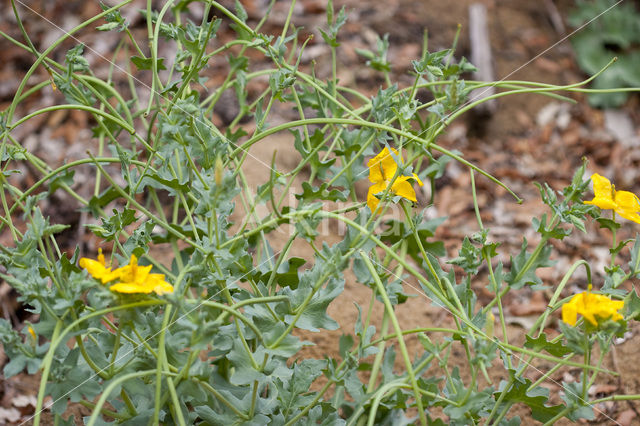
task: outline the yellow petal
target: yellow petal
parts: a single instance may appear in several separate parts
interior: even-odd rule
[[[161,295],[169,293],[173,293],[173,286],[165,281],[165,274],[150,274],[147,280],[146,284],[151,287],[156,294]]]
[[[397,168],[397,165],[391,154],[391,153],[386,146],[378,155],[368,161],[367,165],[369,169],[369,180],[373,183],[379,183],[391,179],[396,172]],[[393,148],[390,150],[397,156],[399,152]]]
[[[131,255],[130,264],[116,270],[120,273],[120,278],[123,282],[132,283],[136,283],[142,285],[147,278],[149,274],[152,267],[151,265],[145,266],[139,266],[136,255]]]
[[[95,260],[83,257],[79,261],[79,266],[87,270],[91,276],[102,281],[102,283],[106,283],[115,279],[119,278],[120,273],[116,271],[111,271],[111,268],[106,268],[99,260]]]
[[[614,198],[615,191],[613,186],[608,179],[596,173],[592,175],[591,179],[593,183],[594,197],[591,201],[586,201],[583,203],[595,205],[602,209],[614,209],[616,205]]]
[[[617,191],[615,194],[615,205],[616,203],[615,212],[624,218],[635,222],[640,224],[640,215],[638,214],[640,211],[640,201],[636,195],[630,192],[626,191]]]
[[[386,182],[381,182],[373,185],[369,188],[367,196],[367,205],[373,213],[377,207],[379,203],[379,199],[374,195],[385,191],[386,187]]]
[[[407,180],[412,178],[405,176],[401,176],[397,178],[392,187],[393,194],[400,196],[409,200],[415,202],[417,201],[415,192],[410,182]]]
[[[603,319],[612,319],[613,321],[617,321],[623,318],[617,311],[624,307],[624,301],[614,301],[603,295],[593,295],[596,296],[593,300],[592,304],[591,309],[595,315]]]
[[[595,173],[591,177],[593,184],[593,188],[595,196],[598,197],[608,198],[612,199],[615,192],[614,188],[610,181],[607,178]]]
[[[594,197],[592,200],[588,201],[583,201],[584,204],[596,205],[598,207],[602,209],[614,209],[616,206],[614,202],[610,199],[608,198],[598,197]]]
[[[583,294],[579,294],[572,297],[570,301],[562,305],[562,320],[566,323],[570,324],[574,327],[577,321],[577,316],[578,312],[577,307],[578,297]]]
[[[571,325],[575,325],[578,314],[582,315],[584,319],[594,326],[598,326],[599,320],[606,320],[610,319],[616,321],[623,319],[622,315],[617,311],[624,307],[624,301],[615,301],[604,295],[595,294],[588,291],[573,296],[571,300],[562,306],[562,317],[563,321]]]
[[[629,211],[636,212],[640,212],[640,201],[636,195],[630,192],[626,191],[617,191],[615,194],[615,203],[617,204],[618,208],[622,208]]]
[[[143,293],[147,294],[152,292],[154,290],[146,286],[140,285],[136,283],[120,282],[110,286],[110,290],[115,292],[131,294],[132,293]]]

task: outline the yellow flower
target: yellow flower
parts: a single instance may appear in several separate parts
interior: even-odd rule
[[[100,250],[97,260],[85,258],[80,258],[79,265],[88,271],[94,278],[99,279],[104,283],[108,283],[117,279],[118,282],[110,286],[111,291],[123,293],[143,293],[147,294],[153,292],[159,295],[173,292],[173,286],[165,281],[165,275],[150,273],[152,266],[139,266],[137,257],[132,254],[129,264],[113,271],[105,266],[104,256]]]
[[[82,257],[79,261],[79,266],[87,270],[91,276],[102,281],[103,284],[118,278],[119,274],[115,271],[111,271],[111,268],[106,267],[105,263],[105,259],[100,248],[97,260]]]
[[[150,273],[152,266],[139,266],[135,255],[131,255],[130,264],[120,268],[113,272],[118,272],[120,281],[110,286],[110,290],[122,293],[149,293],[154,292],[159,295],[167,293],[172,293],[173,289],[172,285],[166,282],[164,274],[154,274]]]
[[[28,331],[34,341],[37,339],[37,336],[34,330],[31,325],[28,325]]]
[[[594,194],[594,198],[590,201],[584,201],[585,204],[591,204],[603,209],[612,209],[622,217],[640,224],[640,199],[633,193],[626,191],[616,191],[615,188],[608,179],[596,173],[592,175]]]
[[[386,190],[397,170],[397,164],[388,148],[386,147],[376,156],[368,161],[367,165],[369,169],[369,179],[373,184],[369,189],[367,197],[367,204],[372,212],[378,207],[379,200],[375,195]],[[416,202],[416,194],[409,180],[414,179],[422,186],[422,182],[414,172],[412,176],[398,176],[389,189],[389,193],[402,197],[411,201]],[[397,156],[398,152],[392,148],[393,154]]]
[[[590,292],[590,285],[589,290],[579,294],[574,295],[569,302],[565,303],[562,307],[562,320],[570,325],[575,326],[577,319],[577,315],[580,314],[590,323],[596,327],[598,324],[598,320],[605,320],[609,319],[616,321],[623,319],[622,315],[617,312],[624,307],[624,301],[615,301],[604,295],[594,294]]]

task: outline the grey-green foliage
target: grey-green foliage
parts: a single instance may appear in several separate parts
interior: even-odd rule
[[[370,97],[341,85],[336,74],[324,79],[301,66],[302,30],[292,25],[277,36],[257,32],[247,10],[236,0],[234,13],[215,1],[200,2],[204,10],[200,24],[189,20],[186,12],[194,1],[180,1],[141,14],[157,37],[137,41],[119,7],[102,6],[105,23],[96,23],[101,34],[122,36],[121,52],[128,51],[128,68],[151,77],[153,93],[140,89],[131,75],[128,90],[92,71],[83,44],[70,47],[62,64],[47,58],[53,79],[68,105],[92,115],[92,138],[101,151],[60,167],[36,158],[11,136],[23,92],[17,93],[11,108],[0,113],[3,215],[0,230],[11,234],[12,245],[0,247],[0,277],[18,291],[20,303],[39,317],[33,332],[13,330],[8,322],[0,319],[0,340],[10,361],[4,369],[5,376],[42,371],[38,411],[48,395],[57,425],[71,401],[94,408],[88,424],[308,425],[445,423],[474,424],[492,416],[498,425],[514,425],[519,419],[505,417],[514,404],[527,404],[536,420],[548,420],[561,411],[549,404],[550,394],[523,377],[528,368],[515,368],[516,355],[507,342],[494,337],[491,308],[473,287],[480,273],[491,272],[486,288],[497,305],[506,292],[528,285],[534,291],[543,284],[536,270],[553,265],[551,240],[562,240],[575,228],[584,231],[587,214],[599,220],[602,227],[617,230],[617,222],[599,217],[598,209],[580,203],[588,186],[582,166],[562,193],[540,183],[540,194],[552,214],[532,220],[541,242],[533,249],[525,239],[508,264],[492,263],[500,246],[485,227],[462,240],[457,257],[448,260],[444,242],[437,237],[447,218],[427,219],[424,209],[391,192],[380,204],[400,204],[404,213],[400,220],[372,214],[355,185],[370,184],[368,160],[387,147],[399,148],[392,156],[401,178],[417,176],[433,189],[429,203],[439,203],[436,181],[445,175],[447,162],[464,161],[462,153],[436,144],[442,122],[464,107],[472,83],[462,81],[463,74],[475,68],[463,58],[455,61],[452,49],[424,53],[411,70],[414,85],[404,88],[390,81],[389,36],[378,37],[373,50],[359,50],[368,65],[388,82]],[[80,247],[66,254],[60,240],[71,237],[68,225],[56,223],[41,210],[45,198],[64,191],[88,217],[87,230],[106,253],[106,269],[129,264],[132,255],[138,257],[141,280],[160,273],[174,288],[173,294],[117,293],[80,267]],[[610,322],[596,334],[566,325],[554,341],[531,329],[523,349],[548,353],[557,363],[570,354],[586,354],[596,342],[605,354],[611,338],[624,330],[625,323]],[[255,189],[246,177],[246,160],[256,143],[268,143],[271,133],[292,134],[289,150],[302,160],[288,171],[273,159],[253,158],[272,168]],[[312,356],[304,349],[341,327],[329,310],[348,285],[371,290],[370,307],[355,305],[356,323],[339,331],[335,351]],[[603,292],[627,300],[626,321],[640,316],[640,297],[625,294],[620,284],[640,270],[640,243],[634,243],[629,265],[608,267]],[[415,292],[422,299],[456,318],[450,325],[419,322],[413,330],[405,330],[395,314]],[[344,8],[336,13],[330,1],[322,37],[334,54],[348,18]],[[218,124],[212,113],[226,90],[235,91],[238,109],[228,124]],[[10,185],[10,178],[28,168],[48,175],[26,191]],[[501,355],[509,380],[487,385],[477,380]],[[213,89],[206,78],[208,65],[221,57],[229,71]],[[570,419],[589,418],[591,413],[575,394],[565,398]],[[471,381],[450,365],[457,353],[463,353],[472,373]],[[332,245],[323,240],[322,229],[334,234],[337,219],[347,227],[340,241]],[[85,191],[75,167],[91,167],[89,191]],[[226,45],[215,36],[226,25],[236,33]],[[295,111],[295,121],[281,121],[276,115],[283,107]],[[404,343],[416,335],[422,349],[411,352]],[[381,326],[373,316],[376,304],[385,305]],[[163,58],[165,43],[178,49],[174,58]],[[297,251],[301,243],[315,254],[304,258]],[[614,255],[632,244],[628,239],[611,250]],[[167,248],[168,260],[158,258],[158,247]],[[419,90],[430,91],[432,101],[416,95]]]
[[[599,71],[616,56],[617,61],[593,81],[593,89],[609,89],[623,87],[640,87],[640,13],[637,3],[631,2],[619,2],[612,0],[577,0],[576,6],[569,15],[569,22],[572,27],[580,29],[571,36],[571,41],[576,52],[576,58],[581,69],[589,75],[593,75]],[[619,92],[617,93],[594,93],[589,95],[589,101],[592,105],[605,108],[621,106],[628,99],[628,93]]]

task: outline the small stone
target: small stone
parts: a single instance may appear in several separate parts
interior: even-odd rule
[[[628,113],[620,110],[613,110],[605,110],[604,115],[604,121],[605,129],[617,140],[625,147],[631,147],[640,143],[639,139],[635,133],[633,123]]]

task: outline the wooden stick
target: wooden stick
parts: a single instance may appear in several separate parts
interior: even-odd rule
[[[487,12],[486,8],[483,4],[475,3],[469,6],[469,24],[471,51],[471,62],[476,66],[477,70],[474,74],[474,79],[487,82],[494,81],[493,63],[488,29]],[[495,87],[490,86],[477,89],[471,92],[470,97],[470,102],[495,94]],[[493,113],[497,107],[495,99],[479,105],[476,112],[489,115]]]

